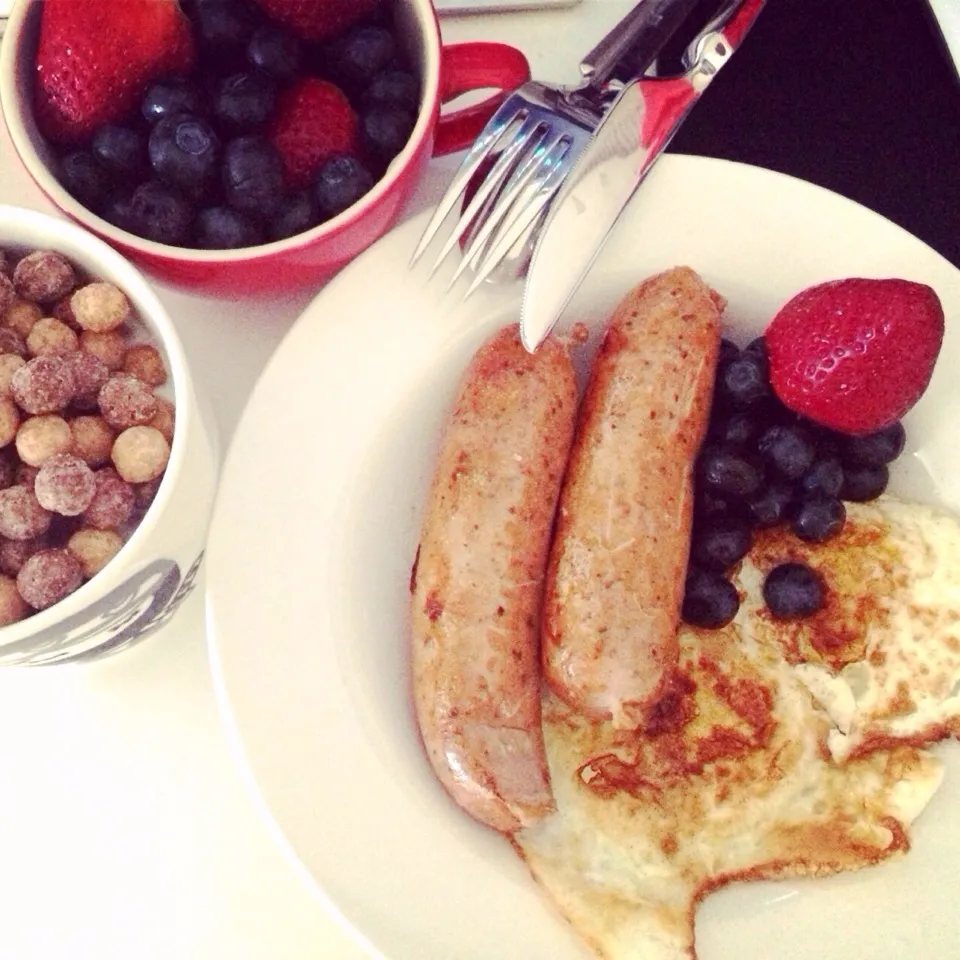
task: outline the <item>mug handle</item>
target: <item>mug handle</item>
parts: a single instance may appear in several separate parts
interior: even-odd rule
[[[441,52],[440,99],[442,104],[472,90],[495,87],[502,91],[478,103],[440,116],[436,129],[433,156],[440,156],[466,149],[476,138],[486,123],[510,92],[529,80],[531,76],[529,61],[521,51],[509,45],[490,42],[469,42],[444,46]]]

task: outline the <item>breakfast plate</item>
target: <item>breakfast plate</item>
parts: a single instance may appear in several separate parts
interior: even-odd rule
[[[447,407],[468,359],[490,331],[518,317],[518,290],[492,285],[464,302],[462,286],[444,293],[450,270],[428,280],[427,265],[408,270],[409,257],[426,222],[426,213],[399,226],[344,270],[309,306],[270,362],[250,399],[227,460],[208,547],[208,630],[215,683],[228,730],[255,794],[281,843],[324,902],[371,952],[393,960],[583,960],[586,954],[503,837],[473,822],[452,803],[434,777],[421,748],[411,704],[406,646],[408,585],[424,495]],[[954,438],[960,415],[960,385],[951,372],[960,349],[960,272],[919,240],[864,208],[814,186],[757,168],[702,158],[669,155],[658,165],[621,222],[561,324],[581,319],[595,332],[630,285],[677,263],[689,264],[726,297],[731,336],[743,340],[757,334],[784,300],[808,285],[843,276],[902,277],[934,286],[947,310],[947,335],[934,381],[907,419],[908,449],[894,469],[894,492],[960,509],[960,458]],[[914,848],[907,857],[873,869],[828,879],[736,885],[708,898],[696,916],[700,960],[890,959],[917,956],[937,960],[955,956],[960,927],[951,892],[960,846],[960,750],[950,742],[936,748],[948,767],[944,784],[914,828]]]

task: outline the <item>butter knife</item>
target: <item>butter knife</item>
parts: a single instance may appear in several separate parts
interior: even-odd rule
[[[535,247],[524,290],[520,327],[521,340],[528,351],[534,352],[550,332],[585,277],[622,212],[706,88],[738,48],[767,0],[729,0],[717,15],[698,35],[686,51],[687,73],[671,78],[640,77],[625,85],[583,150],[554,200]]]

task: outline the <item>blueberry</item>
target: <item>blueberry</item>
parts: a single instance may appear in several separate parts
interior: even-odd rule
[[[128,127],[110,124],[99,128],[92,137],[90,149],[105,169],[119,177],[131,180],[143,175],[146,165],[146,141],[141,133]]]
[[[752,443],[760,433],[761,424],[758,418],[751,412],[735,412],[729,416],[718,419],[711,426],[710,431],[711,439],[718,443],[729,443],[746,446]]]
[[[287,195],[283,201],[278,212],[270,222],[268,230],[270,239],[276,241],[305,232],[320,223],[320,214],[315,200],[311,192],[304,190]]]
[[[276,215],[283,200],[284,193],[282,161],[276,148],[262,136],[252,135],[235,138],[228,142],[223,152],[221,178],[227,202],[235,209],[254,217],[266,220]]]
[[[376,106],[369,109],[362,117],[362,132],[365,145],[372,155],[386,164],[395,157],[406,144],[416,122],[416,117],[412,112],[394,107]]]
[[[768,484],[747,500],[747,513],[754,527],[760,529],[776,526],[786,521],[791,515],[795,500],[795,495],[793,489],[789,484],[781,482],[773,482]]]
[[[846,519],[846,513],[843,503],[835,497],[816,496],[805,499],[799,503],[793,519],[792,528],[796,536],[808,542],[823,542],[840,532]]]
[[[804,496],[812,496],[816,495],[831,498],[838,497],[843,484],[844,476],[843,469],[839,460],[833,456],[816,460],[813,465],[800,479],[799,488]]]
[[[767,429],[760,437],[757,445],[763,461],[787,479],[796,480],[809,470],[816,458],[816,450],[811,434],[800,425],[783,425],[777,424]]]
[[[733,514],[728,513],[705,520],[696,525],[692,540],[691,557],[701,567],[723,571],[735,564],[745,556],[751,546],[751,535],[749,526],[743,519]]]
[[[254,71],[249,71],[232,74],[220,80],[213,95],[213,113],[226,129],[235,132],[251,132],[263,125],[273,112],[276,98],[276,90],[274,82],[264,74]]]
[[[718,372],[718,378],[716,390],[718,399],[722,402],[741,409],[754,404],[769,395],[770,391],[767,370],[764,362],[754,354],[743,351],[740,356],[733,360]]]
[[[147,239],[157,242],[176,246],[183,245],[188,238],[193,217],[193,209],[183,193],[171,186],[158,180],[149,180],[136,188],[129,201],[130,230]]]
[[[740,348],[733,342],[725,338],[721,338],[719,346],[717,368],[718,366],[718,372],[722,370],[732,362],[740,357]]]
[[[96,209],[106,200],[110,186],[110,178],[93,154],[85,150],[78,150],[67,154],[60,160],[60,180],[65,189],[86,207]]]
[[[418,109],[420,93],[420,86],[416,77],[411,73],[402,69],[392,68],[377,74],[363,92],[362,103],[364,107],[380,106],[397,107],[415,113]]]
[[[367,192],[374,184],[374,176],[355,158],[348,155],[338,155],[327,160],[318,173],[315,186],[315,198],[322,217],[331,217],[348,208]]]
[[[245,46],[249,42],[256,25],[256,17],[248,4],[231,0],[208,0],[197,5],[194,14],[198,39],[207,47],[210,53],[220,56],[228,55]]]
[[[876,432],[862,436],[853,436],[846,438],[843,449],[843,458],[845,463],[858,466],[877,467],[890,463],[899,457],[904,448],[906,439],[905,431],[901,423],[897,422]]]
[[[233,249],[258,245],[264,240],[259,227],[253,220],[241,213],[228,207],[215,206],[204,208],[198,212],[194,227],[194,239],[197,247],[204,249]]]
[[[166,117],[184,113],[203,116],[206,112],[206,99],[199,86],[188,79],[177,77],[155,80],[148,86],[141,102],[141,113],[148,123],[153,125]]]
[[[740,507],[737,501],[729,498],[718,496],[698,484],[695,492],[694,511],[695,522],[738,512]]]
[[[739,498],[748,498],[759,492],[763,479],[762,468],[751,455],[741,448],[730,445],[707,445],[702,451],[698,459],[698,467],[699,481],[706,490],[717,495]]]
[[[129,191],[113,193],[103,205],[100,214],[106,221],[123,230],[133,233],[137,232],[131,207],[131,195]]]
[[[183,114],[165,118],[157,123],[151,132],[148,144],[150,162],[155,172],[163,181],[188,190],[200,187],[210,179],[216,168],[220,150],[219,139],[210,124],[201,118]]]
[[[396,54],[396,45],[392,32],[386,28],[373,26],[364,26],[350,30],[329,45],[326,52],[326,65],[335,79],[342,85],[349,88],[360,89],[369,84],[373,78],[391,64]]]
[[[252,34],[247,47],[247,58],[252,65],[275,80],[284,81],[291,79],[298,73],[302,59],[302,48],[299,39],[289,31],[282,27],[270,24],[259,28]]]
[[[691,626],[713,629],[723,627],[733,619],[739,607],[740,600],[736,589],[731,582],[716,571],[699,569],[694,567],[688,571],[685,586],[685,592],[681,612],[682,619]]]
[[[823,605],[825,594],[825,588],[819,575],[806,565],[799,563],[784,563],[773,568],[766,576],[762,589],[764,600],[770,612],[775,618],[788,620],[804,618],[816,613]]]
[[[889,468],[883,464],[875,467],[861,466],[845,466],[843,471],[844,475],[840,495],[843,500],[858,502],[866,502],[878,498],[885,490],[889,482]]]

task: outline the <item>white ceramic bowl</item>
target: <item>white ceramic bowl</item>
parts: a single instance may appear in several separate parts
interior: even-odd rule
[[[0,630],[0,665],[53,663],[98,656],[127,647],[167,622],[193,587],[202,557],[217,478],[217,459],[214,438],[202,420],[182,345],[166,310],[138,270],[112,248],[76,225],[38,212],[0,204],[0,250],[57,250],[91,276],[113,283],[126,292],[145,332],[162,353],[169,376],[169,398],[176,407],[176,423],[169,462],[156,496],[143,519],[116,556],[100,572],[59,603]]]

